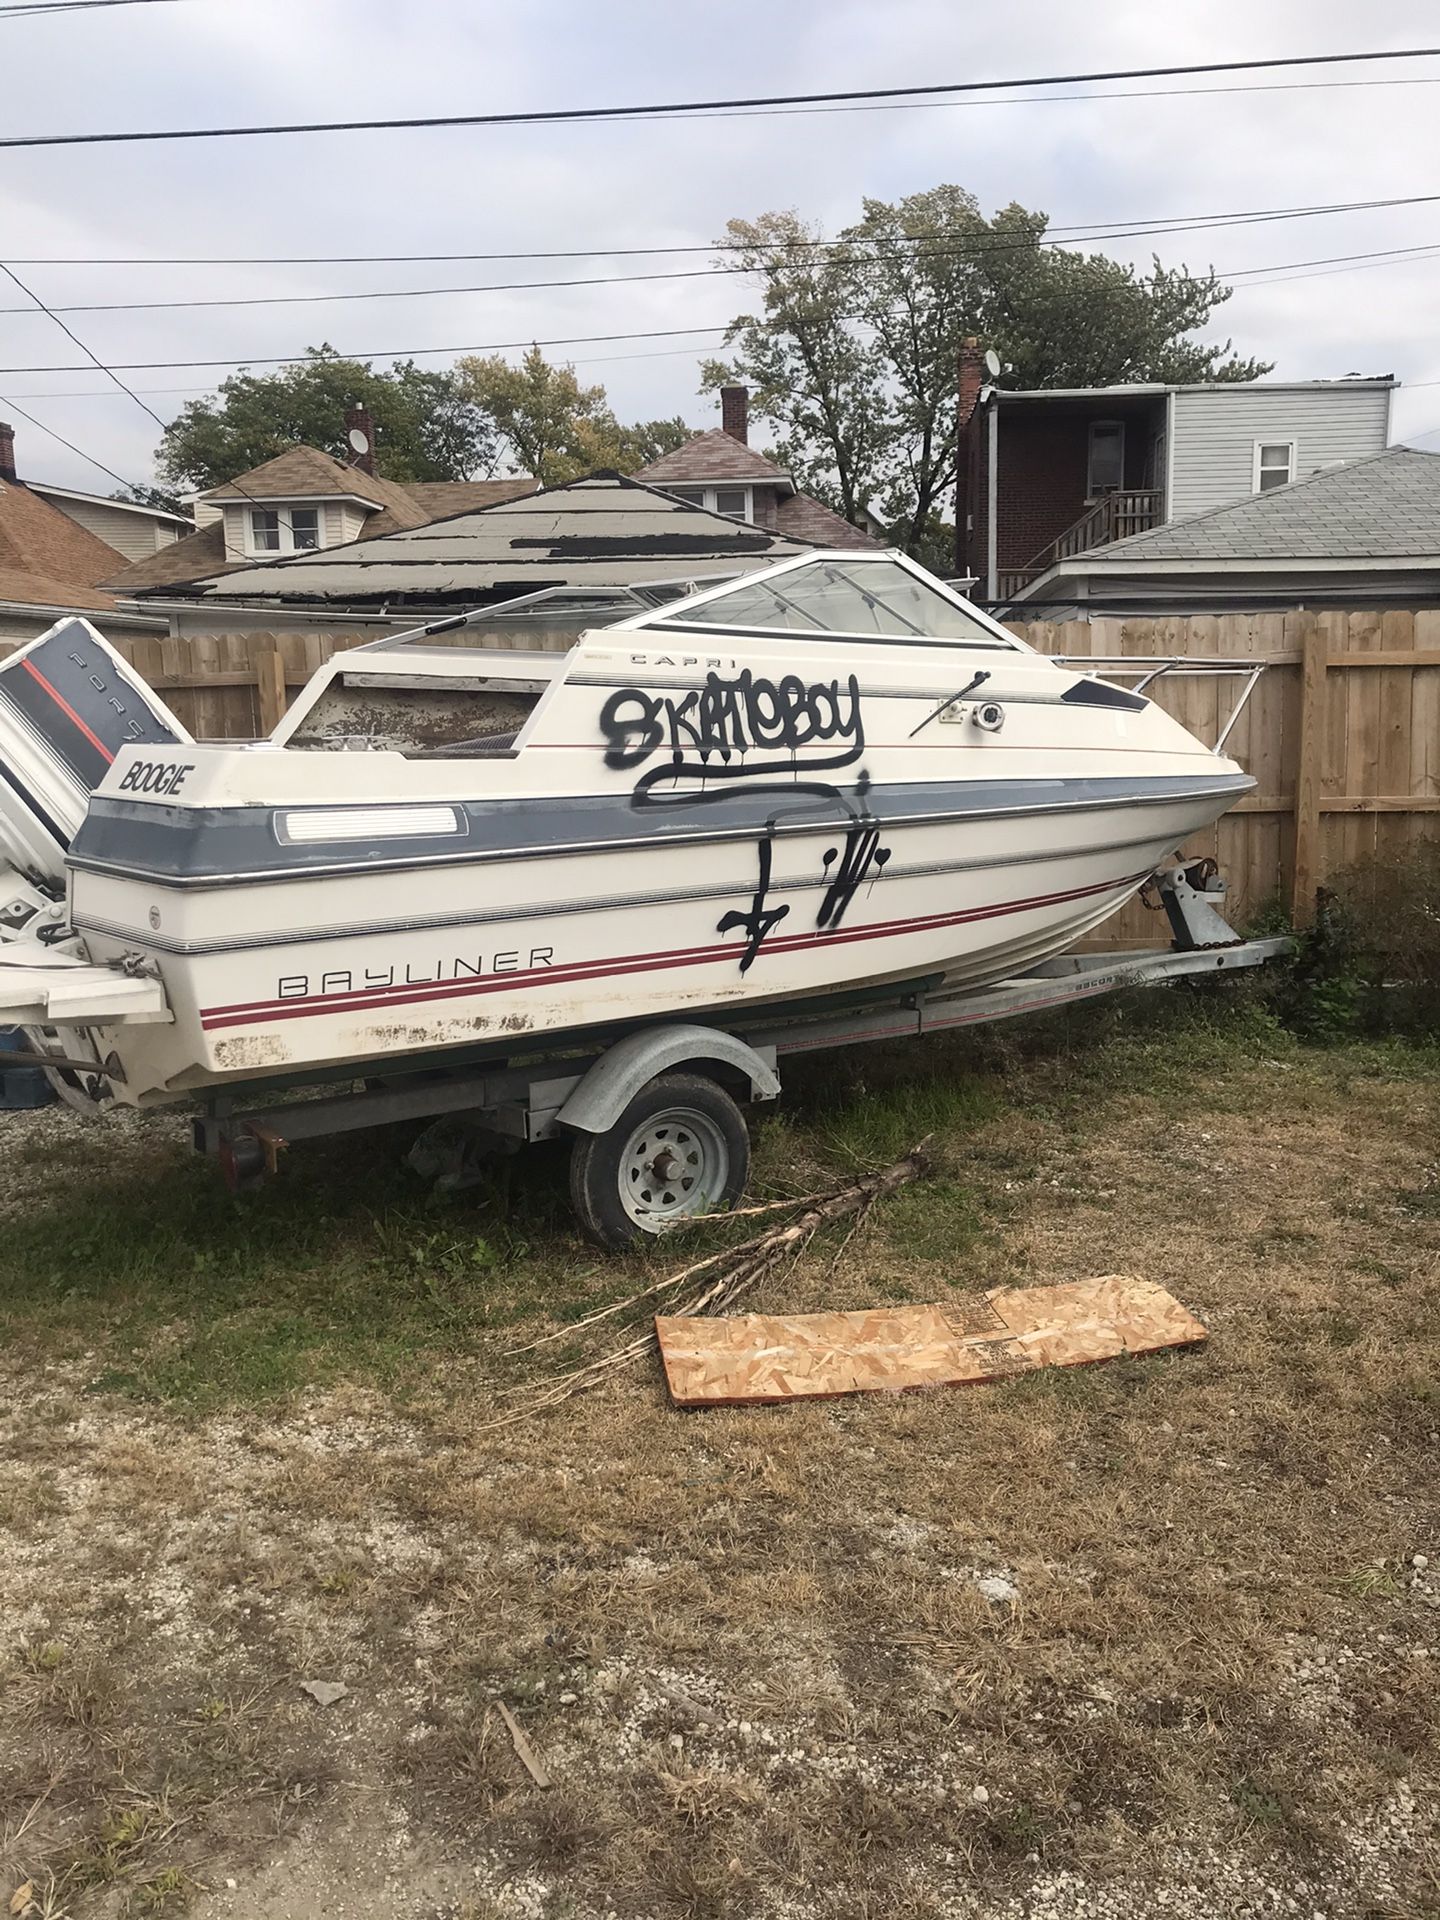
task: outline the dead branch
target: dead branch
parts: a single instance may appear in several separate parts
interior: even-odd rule
[[[796,1219],[763,1232],[746,1241],[692,1263],[626,1299],[599,1310],[567,1328],[512,1350],[516,1354],[528,1352],[568,1332],[575,1332],[676,1289],[727,1259],[732,1264],[692,1295],[670,1304],[674,1316],[693,1316],[711,1308],[729,1307],[782,1262],[793,1261],[821,1228],[832,1221],[855,1215],[857,1228],[881,1198],[925,1172],[929,1135],[900,1160],[828,1195],[814,1199]],[[506,1427],[587,1390],[611,1374],[628,1367],[653,1348],[653,1330],[649,1330],[593,1360],[540,1381],[538,1392],[526,1405],[479,1429],[482,1433]]]

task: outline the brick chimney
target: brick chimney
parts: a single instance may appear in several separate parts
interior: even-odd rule
[[[975,410],[981,389],[986,382],[987,372],[978,340],[972,335],[963,340],[959,357],[959,426],[963,429],[969,422]]]
[[[374,451],[374,425],[368,410],[361,405],[353,405],[347,409],[344,417],[347,436],[347,465],[374,476],[376,471]],[[356,445],[352,435],[362,436],[365,444],[363,450]]]
[[[748,388],[742,385],[724,386],[720,391],[722,417],[721,424],[724,431],[742,444],[748,444]]]
[[[14,429],[9,423],[0,422],[0,482],[14,484],[17,480],[14,449]]]

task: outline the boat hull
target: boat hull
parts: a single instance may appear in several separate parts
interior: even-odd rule
[[[1108,796],[1080,806],[1052,792],[1014,795],[1007,811],[925,815],[901,795],[869,796],[832,818],[676,841],[657,828],[647,851],[625,847],[414,867],[386,873],[349,871],[173,889],[159,899],[135,878],[92,871],[75,875],[76,920],[97,959],[144,948],[162,975],[176,1024],[162,1033],[113,1037],[129,1071],[127,1098],[166,1097],[198,1086],[513,1042],[517,1047],[575,1030],[817,997],[927,976],[955,987],[980,986],[1056,954],[1128,900],[1152,870],[1228,803],[1213,779],[1163,796]]]

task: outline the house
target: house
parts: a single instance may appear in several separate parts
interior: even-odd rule
[[[57,486],[30,479],[25,482],[30,492],[46,500],[81,526],[95,534],[126,561],[135,562],[165,550],[194,531],[194,521],[161,508]],[[0,425],[0,437],[8,430]]]
[[[113,596],[100,585],[121,564],[117,550],[49,497],[59,489],[40,489],[20,480],[16,472],[13,429],[0,424],[0,646],[35,638],[67,613],[82,613],[95,619],[103,615],[107,626],[142,632],[164,630],[164,622],[136,610],[122,615]]]
[[[315,447],[300,444],[194,498],[195,532],[119,572],[106,584],[123,597],[156,588],[169,589],[287,555],[320,552],[364,538],[415,528],[441,517],[534,491],[538,483],[528,477],[464,482],[397,482],[375,473],[372,428],[365,409],[352,408],[345,420],[356,451],[348,465]]]
[[[1056,560],[1018,599],[1012,612],[1023,617],[1030,605],[1041,618],[1084,616],[1087,611],[1125,614],[1397,605],[1411,608],[1440,605],[1440,454],[1398,445],[1127,538]]]
[[[960,472],[957,490],[957,571],[977,575],[984,600],[1034,599],[1038,581],[1064,558],[1292,483],[1328,466],[1380,452],[1387,445],[1395,379],[1350,377],[1330,381],[1168,384],[1136,383],[1098,388],[1010,391],[989,387],[978,344],[970,340],[960,358]]]
[[[177,600],[184,603],[182,630],[219,630],[262,612],[292,629],[306,613],[424,618],[562,592],[573,600],[586,594],[731,576],[809,549],[810,543],[693,504],[675,495],[614,473],[599,473],[551,490],[525,492],[474,509],[334,547],[300,551],[267,563],[229,563],[204,580],[148,587],[136,595],[136,604],[155,614]]]
[[[696,506],[818,546],[858,549],[885,545],[884,528],[869,514],[863,531],[797,488],[791,475],[748,445],[748,388],[730,385],[721,390],[722,425],[697,435],[676,450],[636,471],[631,477],[647,485],[659,487]]]

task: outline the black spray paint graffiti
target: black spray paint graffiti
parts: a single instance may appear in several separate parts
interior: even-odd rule
[[[817,918],[817,927],[824,929],[839,926],[857,890],[871,874],[878,880],[890,858],[891,849],[879,845],[879,828],[862,821],[858,821],[847,829],[844,849],[831,848],[823,855],[823,866],[830,879]],[[832,874],[831,867],[838,860],[838,864]]]
[[[794,674],[775,681],[756,677],[747,669],[730,679],[710,671],[702,688],[674,696],[631,686],[611,693],[599,716],[608,767],[618,770],[637,768],[662,751],[668,758],[640,775],[633,792],[638,801],[661,783],[684,780],[755,779],[779,774],[839,769],[859,762],[865,746],[858,682],[853,674],[845,682],[807,683]],[[796,762],[801,749],[833,744],[832,751]]]
[[[739,928],[746,933],[746,942],[738,967],[742,975],[748,971],[765,940],[779,922],[788,916],[790,909],[787,903],[771,908],[767,903],[771,877],[773,848],[770,839],[758,842],[759,878],[748,911],[730,910],[718,921],[717,930],[722,934]]]
[[[847,829],[844,848],[831,847],[822,855],[822,865],[828,881],[816,920],[817,930],[838,929],[855,894],[867,880],[879,880],[890,858],[891,850],[879,844],[879,829],[867,820],[857,820]],[[740,961],[740,973],[747,973],[771,932],[790,912],[789,904],[769,905],[773,860],[773,843],[768,837],[757,844],[758,882],[747,911],[729,910],[716,925],[721,934],[740,928],[747,935]]]

